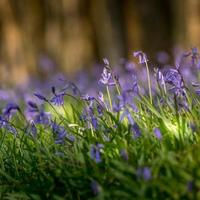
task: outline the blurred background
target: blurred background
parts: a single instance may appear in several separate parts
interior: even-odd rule
[[[102,62],[102,57],[107,57],[113,66],[122,58],[132,59],[132,52],[136,50],[143,50],[149,56],[154,59],[157,52],[164,50],[169,53],[177,45],[187,50],[194,46],[200,47],[200,0],[17,0],[0,0],[0,83],[19,84],[26,83],[30,77],[48,78],[50,73],[54,73],[58,70],[62,71],[72,77],[77,72],[81,70],[89,70],[97,63]]]

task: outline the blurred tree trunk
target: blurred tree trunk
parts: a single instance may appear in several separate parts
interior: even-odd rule
[[[24,62],[23,61],[23,49],[22,44],[23,44],[22,40],[23,40],[21,33],[21,31],[17,25],[15,17],[13,14],[11,2],[7,0],[2,0],[0,1],[1,25],[1,30],[2,34],[1,39],[1,78],[1,82],[13,83],[11,82],[17,83],[26,81],[27,77],[27,69]]]
[[[132,58],[132,56],[131,52],[134,51],[138,50],[141,48],[142,44],[142,25],[140,19],[140,13],[135,4],[134,1],[128,0],[124,0],[124,9],[123,14],[124,12],[125,30],[125,37],[127,49],[129,57],[130,58]]]
[[[200,46],[200,42],[199,38],[200,32],[200,0],[161,0],[153,0],[149,1],[145,0],[54,0],[0,0],[0,82],[8,82],[19,83],[26,82],[32,74],[38,74],[42,77],[49,77],[42,70],[39,64],[40,56],[44,54],[54,59],[57,64],[57,69],[61,69],[71,75],[78,70],[93,63],[99,58],[102,63],[102,57],[108,57],[112,65],[115,65],[121,57],[132,57],[132,51],[140,49],[144,51],[152,58],[157,51],[162,50],[168,50],[176,44],[180,44],[184,47]]]
[[[186,40],[189,46],[190,45],[192,47],[196,46],[200,47],[200,1],[198,0],[186,0],[185,5],[186,3],[186,11],[185,15],[186,25],[186,34],[187,40]]]
[[[122,20],[123,22],[122,10],[121,10],[123,5],[122,2],[124,1],[118,1],[116,4],[116,1],[112,0],[106,0],[96,1],[90,0],[91,6],[91,17],[93,21],[94,31],[95,36],[96,34],[96,42],[97,42],[99,58],[101,59],[105,57],[106,57],[110,60],[112,64],[116,64],[119,59],[120,58],[125,56],[125,49],[123,32],[123,30],[124,32]]]

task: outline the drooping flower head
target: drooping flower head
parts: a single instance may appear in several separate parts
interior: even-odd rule
[[[161,86],[164,86],[165,84],[165,79],[163,74],[160,69],[156,68],[158,69],[155,69],[155,75],[157,83]]]
[[[58,93],[56,93],[56,90],[54,86],[52,88],[52,92],[54,96],[51,98],[50,102],[57,106],[62,106],[64,103],[64,99],[65,93],[64,92]]]
[[[148,61],[147,57],[145,53],[141,51],[135,51],[137,52],[133,52],[133,56],[138,58],[139,60],[139,64],[143,64],[147,62]]]
[[[8,103],[4,109],[3,110],[3,116],[8,119],[11,117],[11,112],[14,111],[20,111],[20,109],[19,105],[18,105],[15,103]]]
[[[112,71],[109,65],[109,63],[108,59],[104,58],[103,60],[105,65],[106,65],[103,69],[103,71],[101,75],[101,77],[99,81],[99,83],[101,83],[105,85],[112,86],[116,85],[115,84],[115,81],[116,81],[117,83],[118,82],[117,77],[113,76],[112,75]],[[114,80],[112,79],[116,79],[114,82]]]
[[[40,93],[39,92],[35,92],[34,95],[39,99],[43,101],[48,102],[47,98]]]
[[[48,125],[50,122],[51,114],[47,112],[44,111],[44,105],[39,106],[35,103],[31,101],[28,101],[28,106],[26,110],[26,117],[28,121],[32,121],[37,124],[39,124]]]

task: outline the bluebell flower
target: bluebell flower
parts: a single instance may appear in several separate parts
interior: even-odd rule
[[[96,163],[100,163],[102,160],[101,156],[101,152],[100,152],[103,147],[103,144],[96,143],[98,144],[94,145],[91,145],[90,152],[91,159],[95,161]]]
[[[64,103],[64,97],[66,94],[62,92],[63,93],[56,93],[55,87],[52,87],[52,92],[54,96],[51,98],[50,102],[57,106],[62,106]]]
[[[98,98],[102,104],[103,102],[104,104],[104,97],[103,93],[99,91],[98,94]]]
[[[43,101],[48,102],[47,98],[40,93],[39,92],[35,92],[34,95],[39,99]]]
[[[97,109],[99,116],[102,116],[103,114],[103,110],[102,105],[101,107],[98,103],[97,108]]]
[[[132,127],[133,133],[134,131],[133,139],[136,139],[141,136],[141,132],[139,127],[137,123],[135,122],[133,126]]]
[[[32,135],[35,139],[37,134],[37,129],[34,123],[35,122],[31,122],[28,126],[27,131],[26,130],[27,134],[28,134]]]
[[[129,111],[127,110],[129,109],[125,109],[121,116],[120,117],[120,121],[121,121],[126,117],[128,120],[130,125],[134,125],[134,121]]]
[[[7,123],[7,119],[6,121],[3,116],[0,115],[0,128],[1,128]]]
[[[52,129],[53,133],[57,136],[56,137],[55,143],[58,144],[63,144],[66,137],[69,141],[73,142],[75,141],[75,137],[72,135],[68,134],[66,129],[62,126],[59,125],[54,122],[52,122]]]
[[[18,105],[15,103],[8,103],[4,109],[3,112],[3,116],[8,119],[11,115],[11,111],[15,110],[16,111],[20,111],[19,105]]]
[[[112,77],[110,70],[108,68],[104,67],[103,72],[101,75],[102,76],[99,81],[101,83],[105,85],[108,85]]]
[[[41,124],[48,125],[50,123],[50,119],[51,115],[50,113],[46,112],[42,109],[40,111],[35,114],[34,118],[34,122],[37,124]]]
[[[144,180],[146,180],[147,181],[151,179],[151,169],[148,167],[144,167],[143,170],[143,176]]]
[[[141,51],[135,51],[137,52],[133,52],[133,56],[138,58],[139,60],[139,64],[143,64],[148,61],[147,57],[145,53]]]
[[[128,156],[127,150],[125,149],[121,149],[120,151],[120,155],[124,160],[128,161],[129,157]]]
[[[175,69],[169,69],[165,74],[164,76],[165,80],[165,82],[172,86],[173,87],[169,88],[169,91],[173,93],[178,97],[184,97],[186,96],[186,92],[184,84],[183,79],[179,71]],[[186,97],[185,100],[186,102]]]
[[[52,129],[54,134],[56,134],[56,138],[55,142],[56,144],[60,144],[64,143],[64,138],[66,137],[67,133],[64,127],[60,126],[54,122],[52,124]]]
[[[17,129],[13,126],[8,123],[7,123],[5,127],[7,131],[11,132],[13,135],[17,135]]]
[[[195,92],[199,97],[200,95],[200,84],[198,83],[196,83],[192,82],[192,86],[195,88]]]
[[[162,139],[162,135],[159,128],[154,128],[153,132],[154,130],[154,135],[155,135],[157,139],[161,140]]]
[[[91,188],[94,195],[98,195],[99,194],[101,190],[100,186],[98,182],[94,180],[92,180],[91,183]]]
[[[0,116],[0,128],[5,128],[7,131],[13,133],[11,134],[17,135],[17,131],[15,127],[9,123],[10,122],[6,120],[8,119],[6,119],[2,116]]]
[[[192,181],[188,181],[186,186],[188,191],[191,192],[192,192],[192,191],[194,187],[194,182]]]
[[[169,84],[179,87],[182,85],[182,79],[179,73],[176,69],[169,69],[164,75],[164,79],[165,79],[164,81]]]
[[[156,79],[159,84],[159,85],[164,86],[165,84],[165,80],[164,76],[160,70],[161,69],[155,69],[155,73]]]
[[[148,167],[141,167],[136,170],[136,174],[139,179],[144,179],[142,180],[148,181],[152,178],[151,171],[152,170]]]
[[[64,95],[66,94],[62,93],[59,93],[61,94],[56,94],[55,96],[51,98],[50,102],[57,106],[62,106],[64,103]]]
[[[29,112],[34,112],[32,113],[37,112],[39,111],[39,109],[36,103],[32,102],[33,101],[29,101],[27,102],[29,106],[28,109]]]
[[[107,58],[103,58],[103,61],[105,65],[109,66],[109,62]]]
[[[94,129],[97,129],[98,125],[98,122],[96,117],[94,115],[91,119],[91,122]]]
[[[33,120],[34,122],[34,123],[38,124],[42,124],[47,125],[50,123],[51,114],[47,112],[44,111],[44,107],[43,105],[39,107],[33,102],[29,101],[28,104],[28,108],[26,110],[26,116],[28,120],[29,121]]]
[[[95,100],[95,97],[91,96],[90,96],[87,94],[83,95],[82,94],[82,99],[86,101],[91,101]]]

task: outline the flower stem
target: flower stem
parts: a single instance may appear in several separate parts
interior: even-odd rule
[[[110,106],[111,112],[113,110],[111,98],[109,88],[110,87],[106,86],[108,98]]]
[[[145,58],[145,63],[146,67],[147,75],[148,82],[149,94],[151,105],[153,102],[152,101],[152,97],[151,86],[151,82],[150,77],[149,68],[146,60]]]

